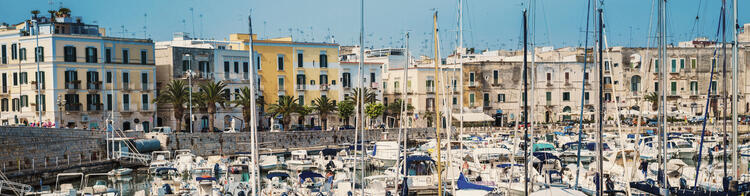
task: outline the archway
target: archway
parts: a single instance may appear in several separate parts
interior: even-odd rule
[[[546,111],[545,114],[545,123],[550,123],[551,119],[551,111]]]
[[[128,121],[124,121],[126,122],[123,122],[122,126],[122,130],[124,131],[132,129],[131,128],[131,123]]]
[[[572,110],[571,107],[567,106],[566,105],[563,109],[563,119],[564,121],[568,121],[571,120],[571,116],[570,114]]]

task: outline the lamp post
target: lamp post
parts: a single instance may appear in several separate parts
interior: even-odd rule
[[[188,66],[187,75],[189,86],[189,128],[191,133],[193,133],[193,121],[192,102],[192,84],[191,80],[192,76],[191,64],[192,56],[189,54],[184,54],[183,59],[183,61],[186,60],[188,61]]]
[[[59,109],[60,117],[60,121],[59,125],[61,129],[63,126],[63,121],[62,117],[63,106],[67,105],[66,104],[66,101],[64,99],[63,100],[61,95],[58,95],[57,101],[57,105]]]

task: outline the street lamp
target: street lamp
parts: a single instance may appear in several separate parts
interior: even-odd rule
[[[62,129],[63,125],[63,121],[62,116],[63,106],[67,105],[66,104],[66,101],[64,99],[63,100],[61,95],[58,95],[57,101],[57,105],[59,109],[60,117],[60,121],[59,125]]]
[[[188,61],[188,65],[187,76],[189,84],[189,124],[190,132],[193,133],[193,122],[192,103],[192,84],[191,80],[192,76],[191,66],[192,56],[189,54],[184,54],[183,59],[183,61],[187,60]]]

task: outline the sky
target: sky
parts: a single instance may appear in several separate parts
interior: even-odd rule
[[[360,2],[355,0],[151,0],[14,0],[3,2],[0,8],[0,22],[16,24],[30,17],[30,11],[36,9],[46,16],[47,10],[65,7],[71,9],[73,17],[80,16],[85,23],[92,23],[106,28],[109,36],[147,38],[157,41],[170,40],[173,32],[185,32],[200,38],[228,39],[230,33],[248,33],[247,16],[251,13],[253,22],[253,31],[262,38],[292,36],[295,41],[322,42],[334,41],[342,45],[359,45],[360,15]],[[404,33],[410,32],[410,50],[416,55],[433,56],[432,25],[432,14],[437,9],[441,55],[449,54],[458,44],[458,0],[365,0],[365,46],[377,48],[392,47],[404,47]],[[477,51],[501,49],[516,50],[522,48],[522,11],[527,8],[532,0],[464,0],[463,6],[464,18],[464,47],[473,48]],[[560,47],[584,45],[588,0],[533,0],[534,5],[530,10],[533,39],[536,46],[549,46]],[[655,0],[610,0],[603,3],[606,43],[610,46],[633,46],[640,47],[653,46],[656,24]],[[699,36],[715,39],[721,5],[721,0],[679,0],[668,2],[668,39],[670,43],[689,40]],[[747,12],[739,11],[739,24],[750,22]],[[745,1],[741,1],[738,8],[750,8]],[[731,25],[731,12],[728,16]]]

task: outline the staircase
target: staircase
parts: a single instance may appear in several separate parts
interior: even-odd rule
[[[123,132],[115,129],[112,133],[113,134],[112,138],[107,138],[114,142],[121,142],[125,143],[128,149],[128,152],[117,151],[113,150],[112,154],[115,159],[122,161],[146,166],[149,165],[150,159],[151,158],[149,155],[141,154],[135,147],[133,143],[128,140],[126,136]]]
[[[23,184],[10,181],[4,174],[1,170],[0,173],[0,194],[2,194],[2,190],[10,190],[16,195],[25,195],[25,193],[30,192],[33,188],[29,185]]]

